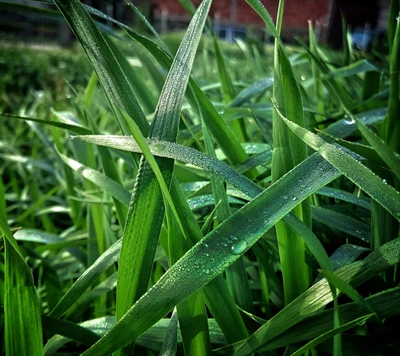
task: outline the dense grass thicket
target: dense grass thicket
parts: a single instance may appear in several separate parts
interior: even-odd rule
[[[179,1],[193,16],[184,36],[161,38],[143,16],[142,20],[150,35],[143,35],[76,0],[54,0],[53,11],[19,3],[20,10],[59,17],[69,24],[83,50],[2,48],[0,54],[0,228],[1,234],[0,267],[0,352],[10,355],[213,355],[395,355],[400,348],[397,326],[400,321],[400,290],[397,266],[400,260],[400,154],[400,43],[399,0],[391,1],[387,42],[367,53],[354,51],[344,35],[344,52],[338,54],[320,47],[310,23],[309,39],[289,48],[279,39],[285,1],[281,1],[275,25],[259,0],[246,0],[262,19],[275,42],[274,48],[243,40],[231,45],[218,42],[207,19],[212,0],[204,0],[196,10],[190,1]],[[114,22],[114,29],[104,27],[105,20]]]

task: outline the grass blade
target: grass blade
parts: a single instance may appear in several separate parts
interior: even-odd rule
[[[0,215],[0,226],[4,240],[5,257],[4,258],[5,269],[4,274],[4,285],[5,289],[4,300],[4,312],[5,350],[8,355],[25,355],[32,354],[39,355],[43,353],[42,331],[42,327],[40,315],[40,307],[31,271],[21,255],[16,243],[8,227]]]

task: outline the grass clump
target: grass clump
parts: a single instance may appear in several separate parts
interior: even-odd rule
[[[223,354],[244,355],[269,352],[295,354],[391,354],[399,345],[394,327],[399,317],[399,297],[397,268],[400,258],[399,152],[396,116],[399,108],[398,41],[400,27],[394,15],[389,27],[390,55],[375,62],[370,57],[358,58],[348,45],[346,55],[333,59],[318,45],[311,25],[308,45],[301,43],[295,52],[283,45],[279,35],[284,1],[280,5],[277,24],[273,24],[268,12],[258,1],[247,0],[264,21],[275,42],[272,66],[258,47],[238,41],[238,58],[226,57],[225,50],[215,38],[200,42],[212,0],[204,0],[196,11],[190,2],[182,2],[194,16],[177,49],[173,50],[150,28],[155,37],[148,38],[76,1],[55,0],[56,9],[73,30],[94,72],[86,81],[83,75],[75,81],[47,87],[39,81],[20,82],[14,95],[25,95],[27,88],[45,90],[43,95],[32,96],[28,103],[6,100],[0,115],[5,127],[1,134],[0,225],[4,250],[1,259],[0,302],[5,306],[0,318],[4,331],[3,351],[10,355],[82,353],[86,355],[171,353],[192,355]],[[103,20],[113,21],[124,32],[117,33],[97,22]],[[65,76],[75,77],[74,58],[65,66]],[[71,97],[59,103],[67,87]],[[392,14],[400,11],[393,1]]]

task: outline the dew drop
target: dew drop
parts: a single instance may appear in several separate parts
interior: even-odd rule
[[[292,200],[295,201],[297,200],[297,197],[293,197]]]
[[[306,80],[306,76],[302,75],[301,78],[301,80],[304,80],[302,81]]]
[[[208,253],[203,254],[207,257],[211,256],[208,254],[210,253]]]
[[[204,273],[208,274],[211,272],[209,271],[211,270],[207,269],[202,270],[204,271]]]
[[[288,196],[284,195],[283,198],[285,200],[289,199],[288,198]]]
[[[154,150],[157,152],[163,152],[166,148],[167,147],[163,144],[155,144],[154,146]]]
[[[352,118],[348,116],[346,116],[343,122],[346,125],[351,125],[355,124],[355,120]]]
[[[243,240],[233,244],[231,250],[232,248],[232,254],[236,255],[240,255],[242,253],[247,249],[248,245],[248,243],[244,240]]]
[[[204,245],[207,249],[208,248],[208,244],[206,243],[204,243]]]

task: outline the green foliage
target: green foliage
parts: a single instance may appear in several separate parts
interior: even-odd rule
[[[193,17],[185,33],[161,38],[135,6],[131,6],[150,38],[76,0],[56,0],[51,15],[68,22],[83,50],[34,50],[5,47],[0,54],[2,77],[0,92],[0,228],[1,232],[0,273],[0,329],[0,351],[10,355],[41,354],[130,355],[168,354],[205,355],[215,353],[234,355],[274,352],[278,354],[393,354],[399,345],[395,327],[400,318],[397,266],[400,262],[399,147],[399,87],[398,64],[399,44],[398,1],[392,1],[389,28],[389,55],[361,54],[349,48],[344,57],[319,46],[310,23],[309,44],[288,48],[279,37],[284,1],[280,2],[277,25],[259,0],[248,0],[276,41],[274,49],[250,42],[224,43],[207,34],[207,15],[213,1],[204,0],[195,11],[190,1],[180,1]],[[28,11],[24,5],[13,4],[11,9]],[[40,8],[29,6],[31,13],[44,14]]]

